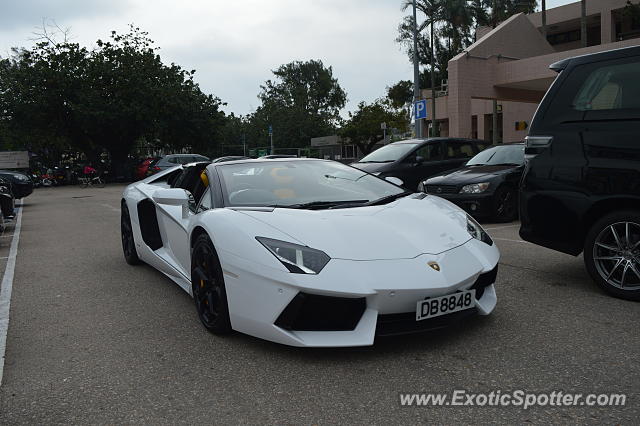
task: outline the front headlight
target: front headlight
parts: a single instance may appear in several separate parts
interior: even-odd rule
[[[309,247],[283,241],[262,237],[255,237],[266,248],[292,273],[309,274],[318,274],[326,265],[329,262],[330,258],[326,253]]]
[[[490,246],[493,245],[493,241],[490,237],[478,223],[469,215],[467,215],[467,230],[470,235],[474,238],[485,243]]]
[[[481,193],[487,190],[490,184],[490,183],[486,182],[484,183],[479,183],[467,185],[463,186],[460,191],[461,194],[474,194]]]
[[[15,174],[14,176],[18,181],[22,181],[24,182],[29,181],[29,178],[27,176],[19,174]]]

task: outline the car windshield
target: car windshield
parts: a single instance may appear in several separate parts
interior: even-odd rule
[[[222,165],[217,167],[222,182],[223,194],[226,206],[267,206],[297,208],[332,208],[362,205],[405,194],[403,189],[377,177],[337,162],[317,160],[284,161],[268,160],[270,161]]]
[[[377,162],[382,163],[395,161],[399,159],[416,147],[419,144],[413,143],[394,143],[382,147],[362,158],[359,162],[362,163],[371,162],[375,163]]]
[[[481,152],[468,161],[467,166],[477,165],[520,165],[524,164],[524,145],[504,145],[502,146],[497,146],[489,148]]]

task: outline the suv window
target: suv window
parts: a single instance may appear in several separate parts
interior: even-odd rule
[[[594,64],[587,66],[588,75],[577,93],[572,104],[573,109],[580,111],[626,109],[640,109],[640,80],[638,76],[640,72],[640,62],[610,65]]]
[[[413,158],[422,157],[424,161],[436,161],[442,159],[442,147],[441,143],[437,142],[438,143],[429,143],[421,147],[415,151]]]
[[[492,146],[492,143],[490,142],[480,141],[476,143],[476,144],[478,152],[480,152]]]
[[[455,159],[470,158],[475,155],[474,147],[472,142],[464,141],[447,141],[447,159]]]

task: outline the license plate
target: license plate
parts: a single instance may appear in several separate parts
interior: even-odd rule
[[[466,290],[449,295],[422,300],[417,303],[416,321],[419,321],[444,315],[468,309],[474,307],[475,297],[475,290]]]

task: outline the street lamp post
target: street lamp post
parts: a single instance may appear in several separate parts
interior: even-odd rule
[[[412,9],[413,7],[413,47],[414,85],[414,103],[420,99],[419,71],[418,46],[417,14],[416,1],[417,0],[413,0]],[[416,118],[415,119],[415,125],[416,137],[422,137],[421,120]]]

